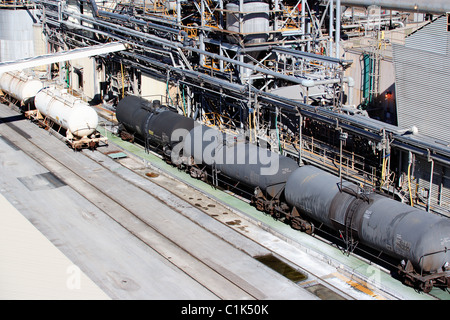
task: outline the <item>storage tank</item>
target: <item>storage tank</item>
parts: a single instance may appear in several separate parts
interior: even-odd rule
[[[243,24],[242,29],[240,29],[239,12],[239,2],[235,3],[228,3],[225,9],[232,12],[227,12],[226,25],[227,30],[232,32],[248,34],[244,36],[244,42],[253,44],[265,42],[268,40],[269,24],[269,4],[261,1],[245,1],[242,8],[243,16]],[[235,41],[234,37],[230,37],[230,41]]]
[[[30,76],[25,75],[24,73],[14,72],[6,72],[0,75],[0,89],[16,99],[22,102],[26,103],[28,99],[32,98],[44,87],[41,81]]]
[[[85,102],[67,93],[66,89],[61,89],[54,87],[48,87],[39,91],[35,98],[35,105],[41,114],[49,118],[70,132],[74,137],[87,137],[96,131],[98,123],[98,116],[96,111]]]
[[[31,57],[35,55],[34,48],[33,25],[34,15],[39,11],[35,10],[30,10],[19,7],[10,7],[13,9],[4,9],[0,10],[0,62],[9,61]]]

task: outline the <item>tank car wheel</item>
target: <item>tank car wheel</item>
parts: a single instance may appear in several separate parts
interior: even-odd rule
[[[424,293],[428,293],[432,290],[433,286],[433,281],[431,280],[427,280],[429,281],[426,281],[420,284],[420,288]]]
[[[310,235],[314,233],[314,226],[311,222],[309,225],[309,226],[305,231],[306,234]]]
[[[293,218],[291,221],[291,225],[293,229],[299,230],[306,233],[306,234],[310,235],[314,233],[314,225],[302,219],[298,218]]]

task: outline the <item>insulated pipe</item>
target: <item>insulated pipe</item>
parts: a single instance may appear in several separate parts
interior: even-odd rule
[[[431,158],[441,163],[450,164],[448,158],[450,155],[448,148],[444,148],[421,141],[419,141],[410,135],[405,135],[397,133],[398,127],[390,126],[373,119],[369,119],[365,117],[352,116],[343,114],[338,114],[332,111],[322,108],[318,109],[315,107],[252,88],[252,91],[259,96],[261,100],[273,105],[281,107],[288,112],[296,113],[297,108],[301,109],[303,114],[330,124],[334,124],[339,120],[339,125],[347,130],[377,141],[381,140],[379,133],[384,127],[389,132],[394,134],[394,140],[391,145],[408,151],[427,156],[427,149],[433,150]],[[242,93],[248,90],[245,86],[233,83],[194,71],[171,67],[163,63],[150,58],[139,55],[129,53],[125,51],[124,54],[144,60],[154,65],[164,68],[168,68],[172,71],[183,75],[197,81],[201,80],[238,93]],[[349,87],[354,86],[354,82],[351,77],[347,77]]]
[[[416,12],[438,14],[444,14],[450,11],[450,1],[446,0],[435,0],[431,1],[427,0],[413,0],[415,1],[407,0],[341,0],[341,5],[354,6],[360,6],[367,7],[373,5],[379,6],[386,9],[407,11]]]
[[[340,37],[341,17],[341,0],[336,0],[336,21],[335,40],[335,48],[336,46],[335,56],[336,58],[340,58]]]
[[[119,51],[125,50],[126,46],[122,43],[118,42],[109,43],[92,46],[53,53],[11,61],[0,62],[0,72],[4,72],[20,70],[53,63],[94,56]]]

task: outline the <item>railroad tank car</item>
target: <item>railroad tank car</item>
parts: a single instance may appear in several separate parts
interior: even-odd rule
[[[194,127],[194,120],[183,116],[171,111],[168,107],[161,105],[158,100],[151,102],[139,97],[130,95],[123,98],[118,104],[116,108],[116,117],[119,123],[124,127],[125,131],[122,130],[122,137],[129,140],[133,140],[133,135],[136,134],[142,138],[145,143],[151,143],[163,146],[165,154],[169,157],[171,151],[175,145],[182,141],[183,137]],[[179,135],[172,134],[178,130],[183,134]]]
[[[394,258],[407,260],[418,274],[431,273],[439,273],[445,270],[450,261],[450,219],[431,214],[375,193],[364,194],[357,185],[347,182],[341,183],[339,178],[316,167],[307,165],[299,168],[288,178],[285,189],[285,197],[288,204],[298,209],[302,214],[339,232],[349,240],[356,240],[370,247],[383,252]],[[445,278],[450,275],[442,273]],[[425,282],[427,278],[421,277]]]
[[[0,75],[0,89],[14,98],[26,104],[28,100],[34,98],[39,91],[44,87],[43,83],[41,81],[30,76],[26,76],[24,73],[16,72],[6,72]]]
[[[75,137],[83,138],[92,135],[96,130],[98,123],[98,113],[84,101],[73,96],[63,89],[60,89],[52,86],[44,88],[37,93],[34,100],[36,108],[44,116],[49,118],[57,124],[61,126],[68,131],[68,135],[72,134]]]
[[[185,138],[184,145],[184,155],[187,157],[192,157],[196,164],[205,164],[209,166],[213,166],[217,170],[236,181],[240,181],[248,186],[257,187],[264,192],[266,196],[272,199],[278,199],[281,195],[288,176],[298,167],[297,163],[293,160],[257,146],[253,144],[248,143],[243,135],[234,135],[226,134],[216,129],[201,125],[193,128]]]
[[[140,98],[130,96],[119,103],[117,110],[117,120],[129,131],[135,133],[160,145],[171,146],[171,150],[182,151],[182,165],[194,176],[202,178],[206,168],[229,178],[238,183],[242,183],[255,189],[252,202],[258,209],[272,214],[279,213],[295,228],[311,233],[314,229],[311,223],[323,224],[342,236],[347,243],[360,243],[382,252],[398,261],[406,260],[405,266],[397,268],[404,283],[427,292],[434,286],[450,287],[450,272],[448,266],[450,259],[450,220],[417,209],[375,193],[365,193],[355,184],[343,180],[314,166],[307,165],[299,167],[294,160],[249,143],[243,135],[231,135],[200,124],[195,126],[192,118],[185,122],[181,120],[182,116],[156,104],[148,102]],[[179,128],[183,129],[182,134],[172,135]],[[164,122],[157,116],[162,114],[166,117]],[[274,163],[276,169],[269,169]]]

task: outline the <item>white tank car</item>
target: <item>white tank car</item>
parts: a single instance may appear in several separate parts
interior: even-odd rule
[[[11,96],[20,101],[25,103],[29,99],[35,96],[39,90],[43,89],[43,85],[41,81],[32,77],[27,76],[23,73],[17,72],[6,72],[2,74],[0,72],[0,89]]]
[[[67,137],[71,134],[75,137],[87,137],[96,131],[98,123],[98,117],[97,112],[84,101],[69,94],[68,94],[66,90],[54,87],[47,87],[39,91],[35,97],[35,105],[41,114],[49,118],[67,130]]]

